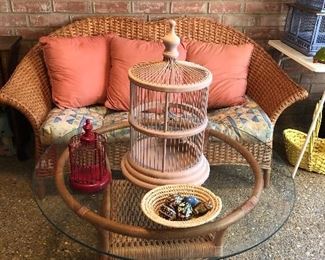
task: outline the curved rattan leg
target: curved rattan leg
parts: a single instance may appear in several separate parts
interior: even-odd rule
[[[110,252],[110,248],[109,243],[110,242],[109,237],[110,236],[109,231],[105,230],[101,228],[97,228],[99,237],[99,242],[100,250],[104,252]],[[103,200],[102,202],[101,211],[101,215],[105,217],[110,218],[110,197],[111,187],[109,184],[104,190]],[[113,259],[113,257],[109,257],[108,255],[100,254],[99,256],[99,260],[106,260]]]
[[[105,230],[99,228],[98,231],[99,240],[100,246],[100,250],[104,251],[105,252],[109,252],[109,244],[108,246],[109,241],[108,239],[109,235],[108,234],[109,232]],[[99,254],[98,257],[99,260],[107,260],[112,259],[110,256],[102,254]]]
[[[269,187],[271,180],[271,168],[265,168],[267,169],[262,169],[263,173],[264,184],[264,188],[265,188]]]
[[[224,236],[226,229],[225,229],[215,232],[215,236],[214,243],[216,247],[216,255],[219,257],[223,256],[223,250],[224,240]]]
[[[39,135],[35,134],[34,134],[35,144],[35,163],[37,163],[37,162],[41,156],[43,151],[44,151],[44,149],[41,143]],[[33,132],[35,133],[35,131]]]
[[[45,185],[44,180],[43,178],[36,178],[36,180],[34,184],[35,185],[34,187],[35,195],[39,201],[40,200],[41,200],[45,198],[46,194],[46,189]]]

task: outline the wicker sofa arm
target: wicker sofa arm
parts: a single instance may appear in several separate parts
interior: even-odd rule
[[[249,68],[247,94],[257,102],[268,115],[274,125],[281,113],[289,106],[297,101],[302,100],[308,97],[308,92],[293,81],[282,71],[272,59],[270,55],[259,46],[256,46],[253,55],[251,64]]]
[[[50,86],[45,65],[42,58],[41,51],[38,45],[37,45],[30,50],[17,67],[11,78],[0,91],[0,103],[8,105],[16,109],[26,116],[35,131],[40,128],[41,125],[52,107]]]

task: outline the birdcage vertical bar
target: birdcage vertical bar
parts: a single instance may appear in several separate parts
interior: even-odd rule
[[[164,124],[164,132],[167,132],[168,130],[168,120],[169,114],[168,116],[169,110],[169,94],[167,93],[165,93],[165,107]],[[163,143],[163,148],[162,165],[162,171],[165,172],[166,164],[166,154],[167,150],[166,149],[167,144],[167,140],[168,139],[164,138]]]

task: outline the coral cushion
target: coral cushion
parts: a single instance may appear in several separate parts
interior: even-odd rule
[[[68,38],[64,37],[41,37],[40,39],[49,76],[52,89],[52,101],[60,108],[72,108],[81,107],[98,103],[103,104],[106,98],[106,86],[108,83],[109,67],[110,69],[109,58],[109,44],[114,35],[111,34],[103,36],[93,36]]]
[[[248,68],[250,63],[250,59],[253,51],[253,44],[234,45],[230,45],[210,43],[206,43],[192,40],[186,42],[187,52],[187,60],[204,66],[212,72],[213,76],[213,80],[210,86],[208,104],[208,108],[218,108],[242,104],[245,100],[245,95],[247,83]]]
[[[164,45],[160,42],[154,42],[139,40],[132,40],[120,37],[114,37],[111,42],[111,63],[112,65],[109,80],[109,86],[107,90],[107,99],[104,106],[114,110],[125,111],[129,110],[130,92],[130,82],[128,78],[128,69],[134,65],[141,62],[158,61],[162,61],[163,57]],[[184,46],[181,43],[178,48],[179,52],[179,60],[186,60],[186,51]]]

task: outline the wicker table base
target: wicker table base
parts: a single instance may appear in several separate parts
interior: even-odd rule
[[[218,256],[222,254],[222,245],[217,245],[220,240],[216,239],[216,233],[203,236],[195,237],[188,239],[164,240],[151,240],[127,236],[102,230],[102,250],[110,253],[116,255],[129,258],[144,259],[175,258],[189,256],[196,258],[204,256]],[[163,227],[151,221],[144,215],[139,207],[133,207],[139,204],[146,191],[125,180],[114,180],[110,187],[106,190],[103,208],[103,215],[111,219],[120,223],[126,223],[152,229],[162,229]],[[132,211],[132,215],[124,213]]]

